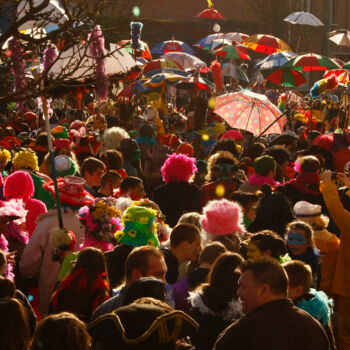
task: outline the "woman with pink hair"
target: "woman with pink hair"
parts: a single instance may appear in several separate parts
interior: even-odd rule
[[[166,183],[156,188],[154,192],[153,199],[159,206],[162,212],[166,217],[166,221],[171,227],[175,226],[183,213],[187,212],[200,211],[199,200],[199,188],[194,184],[188,182],[193,174],[194,175],[197,170],[195,163],[195,158],[191,158],[183,154],[174,154],[168,156],[168,157],[161,169],[163,180]]]

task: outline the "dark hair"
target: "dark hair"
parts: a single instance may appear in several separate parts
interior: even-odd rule
[[[227,151],[231,153],[234,157],[238,158],[238,153],[236,147],[236,143],[232,138],[229,138],[225,139],[217,141],[211,149],[209,154],[210,156],[218,152],[219,151]]]
[[[284,237],[286,225],[294,219],[293,211],[289,203],[283,194],[279,192],[272,192],[270,186],[264,184],[261,188],[261,190],[264,194],[258,205],[256,213],[256,217],[249,227],[249,231],[253,233],[258,232],[264,230],[271,230],[277,233],[280,237]]]
[[[293,260],[285,263],[282,265],[287,273],[289,281],[289,285],[292,289],[298,286],[302,286],[303,290],[303,295],[308,293],[312,285],[312,271],[310,266],[306,264],[302,261],[297,260]]]
[[[27,350],[29,345],[30,337],[29,327],[28,320],[28,316],[24,307],[21,302],[14,298],[7,297],[0,299],[0,340],[1,338],[0,347],[1,350]]]
[[[254,193],[239,191],[235,191],[231,196],[231,200],[236,202],[241,205],[241,207],[246,209],[247,208],[254,203],[258,202],[260,198],[260,197],[258,194]]]
[[[318,171],[320,167],[320,161],[314,156],[304,156],[301,161],[301,169],[304,173],[305,172],[313,173]]]
[[[243,274],[246,271],[250,271],[252,272],[255,283],[259,285],[264,284],[268,284],[272,292],[276,295],[281,295],[287,298],[288,284],[288,277],[286,272],[284,269],[276,259],[266,257],[262,257],[254,260],[249,259],[243,263],[241,269]]]
[[[152,126],[147,123],[146,123],[142,125],[139,130],[140,137],[147,137],[152,138],[154,132]]]
[[[66,312],[47,316],[38,323],[32,340],[30,350],[90,350],[91,338],[88,332],[87,332],[85,323],[80,320],[73,314]]]
[[[123,159],[123,155],[119,151],[112,149],[110,149],[108,150],[100,156],[101,161],[105,162],[107,164],[108,162],[108,168],[111,170],[117,170],[122,168]]]
[[[264,153],[265,149],[265,148],[264,144],[258,142],[254,142],[254,143],[250,145],[243,155],[244,157],[248,157],[254,160],[259,157]]]
[[[15,283],[9,279],[2,276],[0,276],[0,298],[10,297],[11,298],[15,296],[16,288]]]
[[[149,266],[148,261],[149,263],[149,256],[153,256],[157,258],[162,259],[163,255],[161,251],[155,247],[147,246],[139,247],[133,249],[129,254],[126,260],[125,265],[125,274],[126,280],[130,280],[132,273],[133,269],[138,269],[142,275],[146,274]]]
[[[170,237],[170,248],[174,248],[178,247],[181,243],[186,241],[190,243],[192,243],[198,238],[200,238],[200,232],[197,227],[191,224],[187,223],[180,223],[175,226],[172,231]]]
[[[134,189],[138,184],[142,182],[142,181],[140,178],[132,176],[127,176],[129,177],[124,178],[121,183],[120,188],[121,190],[125,192],[129,191],[129,189]]]
[[[103,174],[103,175],[100,182],[100,187],[102,187],[102,188],[109,183],[113,184],[119,180],[121,181],[122,179],[121,175],[118,172],[111,170],[107,172]]]
[[[199,258],[199,262],[200,264],[205,263],[212,265],[219,256],[226,252],[226,248],[225,247],[222,243],[218,242],[211,242],[204,247],[201,253]]]
[[[121,141],[120,146],[120,150],[125,160],[132,160],[136,150],[140,148],[139,147],[137,143],[134,139],[126,138],[125,138]]]
[[[215,261],[210,270],[208,277],[208,283],[198,287],[204,291],[202,297],[205,304],[211,309],[215,311],[219,311],[225,309],[227,305],[233,298],[237,298],[238,281],[241,274],[237,269],[244,259],[236,253],[227,252],[220,255]],[[218,295],[221,298],[217,298]]]
[[[166,293],[164,282],[154,277],[142,277],[135,281],[128,287],[124,297],[123,306],[130,304],[136,300],[145,297],[151,297],[158,300],[165,301],[165,297]]]
[[[81,173],[82,178],[83,177],[85,176],[85,172],[87,172],[90,174],[91,174],[97,170],[101,169],[105,169],[106,167],[104,163],[98,159],[94,157],[88,157],[83,161],[80,169]]]
[[[286,228],[286,232],[293,229],[302,230],[304,233],[305,238],[307,242],[312,242],[313,244],[313,237],[312,239],[313,230],[311,226],[307,223],[303,221],[299,220],[296,220],[289,223]]]
[[[277,164],[281,165],[287,161],[290,161],[291,155],[289,151],[285,148],[284,147],[272,146],[274,147],[267,148],[264,153],[266,155],[273,157]]]
[[[271,253],[271,257],[272,257],[278,260],[280,256],[285,255],[287,252],[285,241],[275,233],[269,230],[265,230],[258,233],[254,234],[250,237],[250,242],[254,243],[260,251],[264,252],[270,249]]]

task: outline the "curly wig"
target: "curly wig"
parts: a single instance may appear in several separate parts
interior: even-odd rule
[[[13,164],[16,169],[26,169],[39,171],[38,164],[38,158],[35,152],[34,152],[30,150],[23,150],[19,152],[18,152],[13,159]]]
[[[123,139],[129,139],[130,137],[126,130],[120,127],[114,127],[107,129],[104,133],[103,138],[106,149],[114,149],[118,150]]]
[[[183,154],[178,154],[174,153],[174,154],[169,155],[167,159],[161,169],[163,179],[165,183],[174,182],[179,182],[183,181],[188,182],[190,178],[197,170],[195,163],[196,162],[195,158],[191,158]]]
[[[213,181],[214,179],[214,168],[217,162],[220,160],[220,162],[224,162],[224,160],[227,160],[227,163],[233,163],[231,164],[235,165],[239,164],[237,159],[231,152],[227,151],[219,151],[209,157],[208,162],[208,173],[205,178],[209,181]]]
[[[6,165],[11,159],[11,153],[6,149],[1,149],[0,152],[0,159],[5,159],[6,161]]]

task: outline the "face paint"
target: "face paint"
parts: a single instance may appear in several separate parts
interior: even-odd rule
[[[257,246],[254,243],[250,242],[248,243],[247,252],[247,257],[251,259],[257,259],[261,257],[262,256],[261,252]]]
[[[288,237],[287,242],[288,245],[304,245],[307,243],[305,238],[301,233],[293,232],[292,231],[288,233]]]

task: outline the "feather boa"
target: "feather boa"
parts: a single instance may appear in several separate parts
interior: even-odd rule
[[[90,52],[91,56],[95,57],[96,61],[95,75],[96,81],[96,90],[97,96],[99,101],[106,100],[108,97],[108,93],[109,81],[105,71],[106,58],[104,56],[104,38],[100,26],[96,25],[93,30],[93,31],[89,36],[88,40],[90,41]]]
[[[263,184],[267,184],[270,185],[274,190],[278,185],[279,187],[280,183],[268,177],[259,174],[255,174],[250,177],[249,176],[248,182],[249,184],[258,186],[260,188]]]
[[[43,61],[44,67],[43,76],[46,77],[49,69],[58,56],[58,51],[56,47],[53,43],[49,43],[46,48],[43,55]]]

